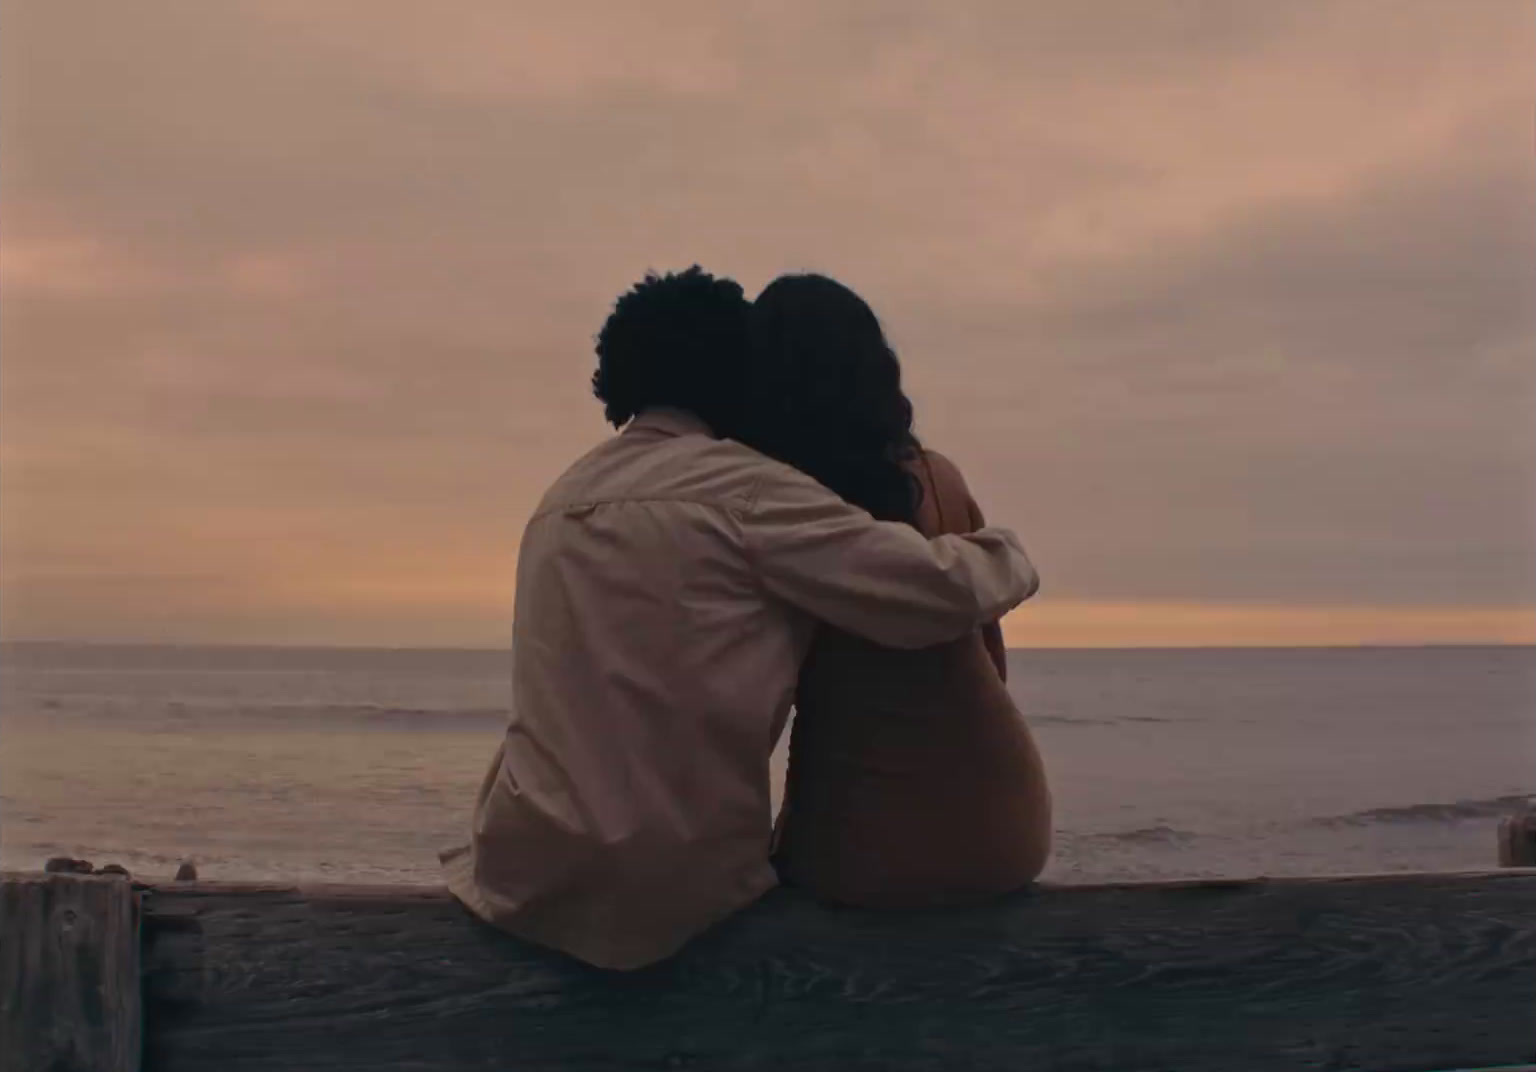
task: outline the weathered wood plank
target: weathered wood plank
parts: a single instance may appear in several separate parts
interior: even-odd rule
[[[325,1069],[914,1068],[1028,1069],[1442,1069],[1525,1063],[1536,1059],[1536,872],[1505,871],[1479,875],[1041,889],[972,911],[890,915],[829,911],[784,890],[703,938],[674,962],[628,976],[602,973],[519,943],[477,924],[441,891],[177,885],[147,891],[147,1068],[155,1070]]]
[[[126,877],[63,874],[5,875],[0,883],[0,1072],[135,1072],[140,1066],[141,1017],[139,903]]]

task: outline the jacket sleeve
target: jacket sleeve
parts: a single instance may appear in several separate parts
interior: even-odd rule
[[[920,648],[960,638],[1002,615],[1038,590],[1038,578],[1015,534],[1005,529],[987,527],[966,535],[946,535],[929,540],[908,524],[878,521],[805,475],[788,470],[764,478],[741,518],[744,543],[752,566],[769,592],[834,627],[893,648]]]

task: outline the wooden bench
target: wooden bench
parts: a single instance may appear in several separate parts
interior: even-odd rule
[[[4,874],[0,909],[0,1068],[3,1072],[509,1069],[1162,1069],[1250,1072],[1308,1069],[1444,1069],[1536,1064],[1536,870],[1482,873],[1039,888],[975,910],[893,915],[828,910],[783,890],[698,940],[676,960],[635,974],[603,973],[518,942],[477,923],[441,889],[188,883],[141,885],[119,876]]]

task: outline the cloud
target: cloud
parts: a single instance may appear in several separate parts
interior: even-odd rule
[[[1520,147],[1527,107],[1474,116],[1429,162],[1332,198],[1263,206],[1229,225],[1108,262],[1080,263],[1056,272],[1048,290],[1027,302],[933,309],[930,328],[910,334],[906,353],[959,352],[965,360],[914,369],[924,402],[949,401],[926,410],[936,442],[966,437],[973,478],[987,498],[1025,509],[1043,561],[1062,572],[1069,595],[1100,598],[1248,598],[1327,604],[1340,596],[1383,603],[1519,603],[1535,592],[1536,397],[1536,168]]]
[[[179,619],[220,636],[225,596],[251,574],[378,610],[409,641],[414,619],[361,594],[402,570],[424,591],[462,591],[450,560],[510,562],[521,521],[550,477],[606,431],[587,391],[592,337],[614,295],[647,268],[701,262],[757,288],[779,271],[810,267],[841,275],[875,303],[902,351],[925,435],[963,464],[993,518],[1020,526],[1058,598],[1079,604],[1528,607],[1533,601],[1536,190],[1529,150],[1531,9],[1469,2],[1452,21],[1439,3],[960,5],[873,3],[509,7],[477,4],[159,2],[132,6],[65,2],[18,7],[1,39],[0,296],[6,359],[0,363],[0,584],[27,586],[27,606],[131,624],[140,588],[76,583],[69,577],[174,575],[190,554],[210,581],[201,605],[190,582]],[[240,531],[355,551],[252,560]],[[229,623],[229,636],[320,611],[289,602]],[[338,608],[326,635],[342,636],[365,616]],[[455,632],[446,594],[433,635]]]
[[[111,293],[133,293],[156,289],[167,282],[153,266],[134,263],[92,238],[53,236],[35,239],[13,234],[0,249],[0,286],[11,296],[87,296]]]

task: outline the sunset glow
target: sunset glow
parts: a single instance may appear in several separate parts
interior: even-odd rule
[[[615,296],[647,269],[701,263],[755,291],[780,271],[811,268],[838,276],[869,298],[899,348],[925,440],[960,463],[990,520],[1017,528],[1044,576],[1043,595],[1007,620],[1009,640],[1023,646],[1536,643],[1536,161],[1530,152],[1536,7],[1516,2],[1233,3],[649,5],[329,2],[156,3],[9,6],[0,51],[0,634],[3,638],[502,647],[509,638],[517,537],[543,487],[608,431],[588,390],[594,335]]]

